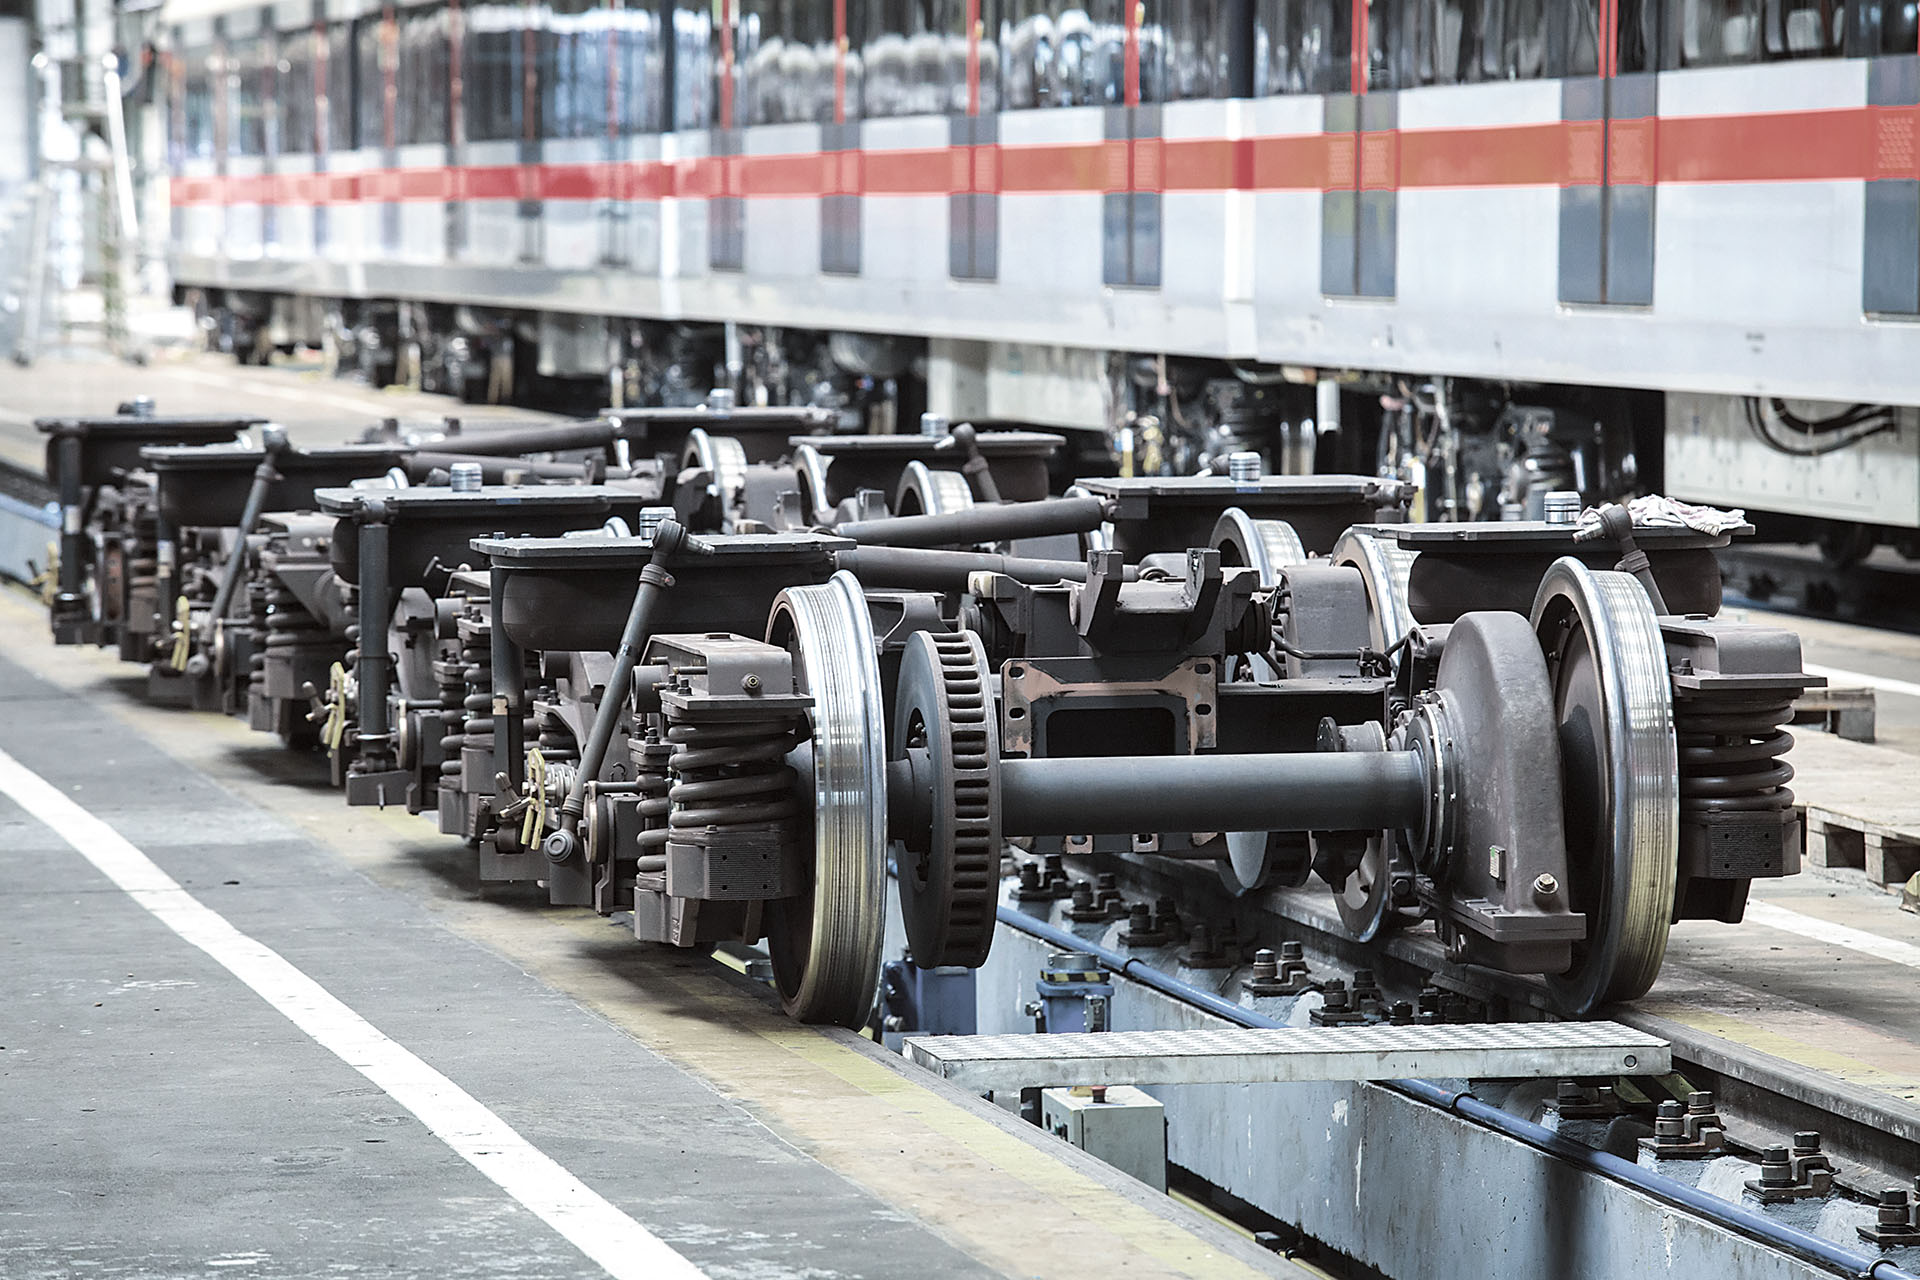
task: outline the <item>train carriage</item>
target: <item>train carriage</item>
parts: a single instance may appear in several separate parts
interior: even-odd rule
[[[1908,0],[1221,0],[900,0],[365,4],[357,0],[284,0],[274,7],[191,0],[164,8],[175,276],[250,353],[334,332],[385,352],[363,366],[384,377],[465,360],[465,385],[502,395],[512,380],[472,375],[511,343],[522,368],[645,395],[621,371],[689,326],[725,326],[756,398],[807,398],[820,370],[787,351],[830,346],[844,375],[924,381],[924,398],[946,413],[1113,430],[1141,468],[1190,464],[1341,408],[1297,384],[1338,376],[1354,431],[1380,429],[1380,459],[1428,481],[1430,514],[1489,519],[1558,483],[1600,493],[1656,486],[1793,518],[1807,528],[1915,547],[1920,505],[1920,218],[1920,16]]]

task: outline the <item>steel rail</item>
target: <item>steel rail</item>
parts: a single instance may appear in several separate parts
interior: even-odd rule
[[[1655,1199],[1788,1254],[1860,1280],[1920,1280],[1886,1258],[1864,1254],[1771,1219],[1746,1208],[1654,1174],[1633,1163],[1574,1142],[1538,1124],[1510,1114],[1463,1090],[1452,1090],[1424,1080],[1396,1080],[1378,1086],[1466,1119],[1589,1172],[1629,1186]],[[1104,968],[1239,1026],[1283,1029],[1285,1024],[1176,979],[1141,962],[1003,904],[996,912],[1000,923],[1062,949],[1091,954]]]

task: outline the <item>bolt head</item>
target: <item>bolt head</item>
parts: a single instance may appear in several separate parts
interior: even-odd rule
[[[1541,873],[1533,882],[1534,893],[1544,896],[1555,894],[1559,889],[1559,884],[1556,877],[1549,873]]]
[[[760,676],[753,673],[748,673],[741,678],[741,688],[750,693],[759,690],[762,684]]]

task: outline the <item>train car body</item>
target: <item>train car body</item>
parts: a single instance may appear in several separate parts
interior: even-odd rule
[[[172,265],[179,285],[247,324],[247,342],[322,341],[374,307],[371,346],[436,343],[458,356],[517,329],[542,375],[604,377],[657,322],[726,324],[828,340],[840,365],[894,377],[912,355],[932,407],[950,414],[1126,430],[1147,413],[1168,431],[1206,415],[1201,387],[1256,388],[1346,371],[1350,386],[1408,386],[1423,450],[1417,471],[1449,470],[1440,515],[1498,516],[1524,445],[1470,466],[1474,430],[1517,438],[1510,409],[1556,402],[1611,444],[1572,459],[1583,491],[1648,487],[1794,516],[1860,526],[1911,549],[1920,515],[1920,394],[1920,19],[1894,0],[1545,0],[1505,5],[1446,0],[1351,6],[1342,0],[920,0],[717,0],[712,5],[285,0],[270,7],[181,0],[162,11],[173,181]]]

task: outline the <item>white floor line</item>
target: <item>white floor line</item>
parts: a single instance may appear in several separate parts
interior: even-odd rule
[[[1771,903],[1749,901],[1744,918],[1749,921],[1920,970],[1920,946],[1810,916]]]
[[[236,929],[228,920],[190,895],[134,845],[5,752],[0,752],[0,791],[54,831],[130,897],[187,942],[205,952],[306,1034],[400,1103],[457,1154],[618,1280],[699,1280],[705,1273],[539,1150],[461,1087],[384,1034],[275,951]]]
[[[1867,687],[1881,691],[1920,699],[1920,683],[1911,682],[1838,668],[1803,662],[1802,667],[1807,674],[1825,677],[1833,687]]]

